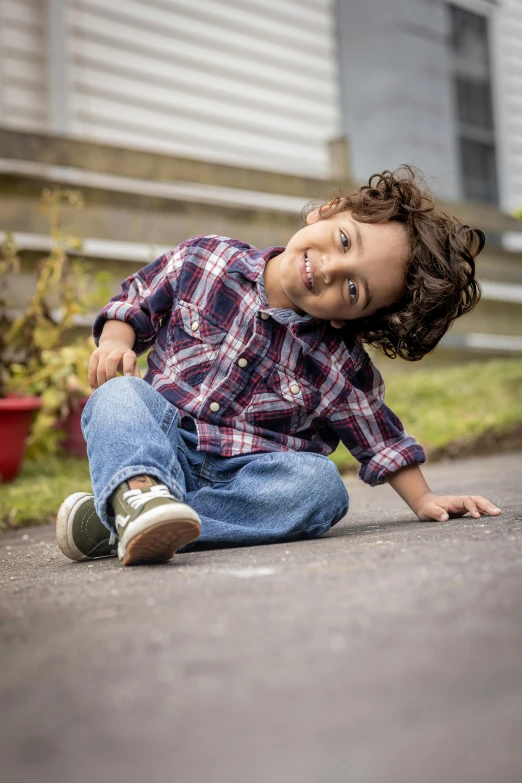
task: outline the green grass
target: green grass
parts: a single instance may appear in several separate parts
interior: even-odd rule
[[[40,524],[55,520],[57,510],[63,499],[75,491],[92,491],[91,486],[87,459],[75,458],[47,458],[34,461],[26,461],[19,476],[12,482],[0,485],[0,530],[32,524]]]
[[[386,402],[402,420],[410,434],[414,435],[429,453],[459,441],[472,442],[488,431],[500,435],[522,425],[522,363],[518,358],[470,363],[460,368],[419,370],[406,375],[398,374],[391,375],[387,384]],[[13,482],[0,486],[0,530],[15,527],[52,521],[63,498],[75,491],[91,491],[87,460],[64,458],[25,463],[19,477]],[[332,457],[341,471],[352,469],[358,465],[344,447],[340,446]]]
[[[518,359],[500,359],[470,363],[458,368],[421,370],[406,374],[397,373],[390,376],[386,385],[386,403],[401,419],[409,434],[413,435],[429,453],[459,441],[469,442],[471,448],[474,440],[488,431],[502,436],[522,424],[522,362]],[[358,465],[341,443],[332,458],[340,470],[348,470]]]

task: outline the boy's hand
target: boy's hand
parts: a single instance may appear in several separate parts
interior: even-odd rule
[[[450,518],[462,517],[469,512],[473,518],[478,518],[482,515],[498,516],[502,511],[484,498],[480,496],[438,496],[430,492],[428,492],[419,499],[415,506],[414,510],[420,520],[425,521],[446,521]]]
[[[129,347],[128,343],[119,341],[105,340],[92,354],[89,362],[88,373],[88,381],[93,391],[107,381],[115,377],[118,372],[127,375],[141,377],[140,371],[137,365],[137,360],[136,353]]]
[[[446,521],[451,517],[461,517],[469,512],[473,518],[478,518],[483,514],[495,516],[501,513],[500,509],[481,496],[438,496],[431,492],[418,465],[410,465],[390,475],[387,480],[393,488],[411,508],[421,521]]]

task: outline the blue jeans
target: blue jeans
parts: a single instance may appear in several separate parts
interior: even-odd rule
[[[249,545],[316,537],[325,533],[347,513],[349,500],[347,491],[333,462],[324,456],[306,452],[273,452],[224,457],[196,450],[198,435],[179,426],[182,418],[177,409],[143,380],[133,377],[118,377],[107,382],[94,392],[84,410],[81,427],[86,440],[97,513],[108,529],[116,533],[108,499],[120,484],[135,475],[148,474],[165,484],[174,497],[189,504],[201,516],[202,530],[196,545]]]

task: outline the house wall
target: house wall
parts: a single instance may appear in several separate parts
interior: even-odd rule
[[[337,77],[330,0],[219,0],[110,0],[0,0],[0,13],[3,24],[0,70],[1,124],[62,133],[71,137],[244,166],[322,177],[328,172],[327,142],[339,132]],[[64,35],[55,35],[63,27]]]
[[[459,198],[459,187],[446,30],[447,25],[445,4],[439,0],[367,0],[363,3],[355,3],[350,0],[336,0],[337,35],[339,52],[342,114],[342,130],[350,140],[352,155],[352,170],[355,178],[365,178],[372,172],[409,163],[419,167],[442,196],[451,200]]]
[[[48,110],[48,93],[46,12],[43,0],[0,0],[0,125],[25,130],[39,130],[47,128],[49,119]]]
[[[498,93],[497,112],[499,120],[498,139],[500,154],[501,208],[509,212],[522,208],[522,0],[500,0],[495,33],[494,50],[497,69],[497,89]]]

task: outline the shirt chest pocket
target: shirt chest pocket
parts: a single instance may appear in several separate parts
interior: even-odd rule
[[[256,388],[249,403],[245,409],[245,418],[253,425],[274,431],[292,434],[302,429],[307,429],[311,424],[321,403],[321,393],[307,382],[291,374],[287,369],[280,366],[275,366],[271,373]]]
[[[176,374],[176,381],[190,388],[199,387],[211,372],[213,367],[218,360],[222,344],[227,334],[220,325],[209,319],[207,315],[191,303],[179,302],[172,315],[169,333],[168,352],[169,356],[167,363],[171,371]]]

